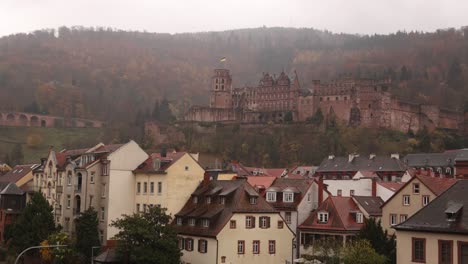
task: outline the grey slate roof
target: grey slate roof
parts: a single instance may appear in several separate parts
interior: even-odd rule
[[[15,183],[0,183],[0,195],[23,195],[24,193],[24,191],[17,187]]]
[[[370,216],[380,216],[382,215],[382,211],[381,206],[382,206],[384,202],[381,198],[382,197],[375,196],[377,197],[367,196],[353,196],[353,198],[357,204],[361,206]]]
[[[353,158],[350,163],[348,157],[335,157],[331,159],[329,158],[324,159],[320,165],[317,169],[317,172],[354,171],[358,171],[363,170],[379,172],[392,171],[406,171],[407,167],[403,162],[398,159],[389,157],[377,156],[373,158],[365,157],[358,156]]]
[[[397,230],[418,231],[464,234],[468,234],[468,208],[468,180],[460,180],[446,191],[439,196],[426,206],[416,213],[403,223],[393,227]],[[446,210],[457,207],[457,204],[463,204],[463,207],[467,206],[466,210],[461,209],[457,220],[453,222],[447,221],[446,216]]]
[[[441,153],[423,153],[409,154],[404,157],[403,160],[404,163],[411,167],[439,167],[454,166],[456,160],[468,160],[468,149],[458,149],[456,150],[452,150]]]

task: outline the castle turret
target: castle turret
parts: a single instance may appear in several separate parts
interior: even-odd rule
[[[232,108],[232,79],[228,69],[215,69],[212,77],[211,88],[211,92],[210,107],[217,108]]]

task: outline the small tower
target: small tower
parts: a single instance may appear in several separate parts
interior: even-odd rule
[[[228,69],[215,69],[212,77],[211,90],[210,107],[215,108],[232,108],[232,79]]]

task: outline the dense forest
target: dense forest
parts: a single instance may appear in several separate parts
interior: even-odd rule
[[[309,87],[313,79],[329,80],[344,75],[366,78],[393,78],[393,93],[405,100],[417,102],[428,102],[451,108],[460,109],[468,93],[468,28],[439,30],[431,33],[413,32],[398,32],[394,34],[365,36],[332,33],[313,29],[273,28],[261,28],[214,32],[175,34],[163,34],[139,32],[129,32],[106,28],[62,27],[56,30],[40,30],[27,34],[18,34],[0,38],[0,108],[101,119],[109,122],[126,123],[136,120],[138,112],[152,113],[156,100],[169,100],[173,114],[179,117],[190,104],[204,104],[208,102],[209,79],[213,68],[224,66],[231,70],[235,86],[257,83],[263,72],[297,71],[304,89]],[[218,60],[222,57],[228,58],[223,66]]]

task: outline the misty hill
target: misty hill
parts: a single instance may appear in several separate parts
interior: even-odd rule
[[[430,33],[404,32],[388,35],[361,36],[346,34],[339,34],[311,29],[269,28],[246,29],[220,32],[190,33],[174,35],[123,31],[101,28],[63,27],[58,30],[44,30],[0,38],[0,109],[22,110],[122,122],[133,121],[138,111],[152,111],[155,101],[165,98],[172,100],[173,110],[180,113],[191,104],[208,104],[209,79],[214,68],[222,66],[218,60],[225,56],[227,60],[224,66],[232,70],[234,86],[257,83],[263,71],[278,73],[283,69],[287,72],[297,71],[303,87],[307,88],[314,79],[329,80],[345,74],[363,78],[393,78],[392,92],[405,100],[416,102],[428,102],[451,108],[461,109],[468,91],[468,29],[448,29]]]

